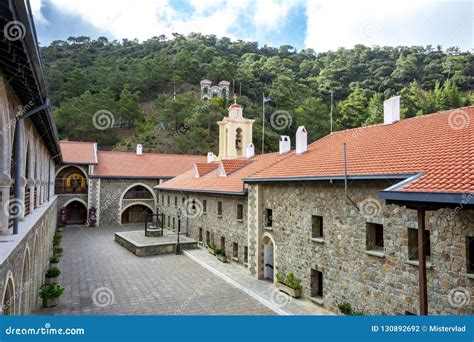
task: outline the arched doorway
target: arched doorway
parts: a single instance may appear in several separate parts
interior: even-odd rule
[[[121,223],[123,224],[138,223],[144,223],[146,218],[146,215],[151,214],[153,214],[152,210],[149,207],[142,204],[135,204],[126,208],[123,212],[121,218]]]
[[[81,201],[77,200],[72,200],[65,206],[66,210],[66,218],[67,216],[66,223],[68,225],[73,225],[78,224],[80,225],[85,224],[87,216],[87,209],[85,205]]]
[[[87,179],[85,174],[83,170],[78,167],[74,166],[67,166],[59,170],[56,176],[55,185],[55,194],[87,194]]]
[[[275,261],[274,254],[274,244],[273,240],[270,236],[266,235],[267,236],[264,236],[262,241],[263,245],[263,278],[269,280],[273,282],[274,278],[274,259]]]
[[[6,281],[4,294],[2,302],[2,311],[3,315],[14,315],[15,311],[15,299],[14,286],[13,281],[11,276],[7,277],[7,281]]]

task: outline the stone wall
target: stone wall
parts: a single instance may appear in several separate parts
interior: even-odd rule
[[[41,303],[38,293],[40,287],[44,282],[44,274],[49,266],[49,258],[52,254],[52,241],[56,226],[56,220],[57,204],[56,197],[52,197],[51,201],[45,203],[25,218],[19,225],[19,234],[7,236],[0,236],[1,249],[0,258],[0,293],[3,305],[0,309],[0,314],[5,314],[6,308],[3,304],[7,303],[13,307],[13,314],[20,315],[24,315],[31,314]],[[12,284],[12,291],[7,291],[7,284]]]
[[[123,211],[122,198],[127,189],[135,185],[144,185],[151,189],[152,192],[155,196],[154,186],[159,185],[159,179],[130,179],[100,178],[102,179],[93,178],[89,180],[89,188],[90,206],[95,206],[98,210],[98,226],[104,226],[121,225],[121,215]],[[156,203],[153,203],[153,213],[156,209]],[[137,200],[136,203],[139,204],[144,201]]]
[[[174,217],[175,221],[175,231],[177,227],[177,209],[174,205],[174,198],[178,197],[178,206],[182,208],[181,225],[181,232],[194,239],[200,240],[199,231],[201,227],[202,231],[202,241],[205,246],[206,242],[206,233],[209,232],[210,238],[210,242],[214,242],[221,249],[221,236],[225,239],[224,243],[227,257],[231,261],[244,265],[244,247],[248,247],[247,220],[247,203],[246,196],[239,196],[219,195],[195,193],[184,193],[169,191],[159,191],[160,210],[165,216],[165,228],[173,230],[172,223]],[[243,216],[242,220],[237,220],[237,205],[243,205]],[[222,217],[218,217],[217,212],[218,201],[222,202]],[[237,257],[233,259],[233,244],[238,243],[237,250]],[[196,210],[194,213],[189,210],[185,210],[185,207],[191,209],[193,199],[195,200]],[[206,201],[206,212],[203,212],[203,202]],[[168,206],[167,197],[170,196],[170,205]],[[170,224],[168,227],[168,217]]]
[[[301,282],[304,297],[311,297],[311,268],[323,272],[323,297],[321,301],[325,308],[338,313],[337,305],[346,301],[355,309],[361,310],[366,314],[393,314],[418,313],[418,265],[408,259],[408,228],[417,229],[417,215],[416,211],[393,205],[385,205],[383,201],[376,200],[378,192],[391,184],[382,182],[350,183],[350,196],[361,210],[346,202],[344,194],[344,183],[314,183],[303,185],[280,184],[276,185],[250,185],[248,202],[249,246],[249,268],[252,274],[261,278],[263,267],[263,235],[269,236],[274,240],[275,274],[292,272]],[[472,275],[466,275],[467,264],[466,255],[466,236],[474,236],[474,211],[446,210],[426,211],[426,229],[430,231],[431,264],[427,272],[429,314],[473,314],[472,306],[464,305],[459,308],[449,303],[449,294],[457,290],[467,294],[473,304],[474,282]],[[382,253],[367,253],[366,242],[366,222],[383,224],[384,246]],[[324,236],[322,241],[311,238],[311,215],[319,215],[323,217]],[[273,209],[273,225],[270,230],[262,226],[264,208]]]

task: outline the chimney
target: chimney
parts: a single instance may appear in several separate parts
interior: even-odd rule
[[[395,122],[400,120],[400,96],[396,96],[384,101],[384,123],[385,125],[394,123]]]
[[[212,152],[208,152],[207,157],[207,163],[211,163],[215,160],[215,156]]]
[[[307,132],[304,126],[299,126],[296,133],[296,154],[301,154],[307,151]]]
[[[246,149],[246,158],[252,158],[255,154],[254,144],[252,143],[248,144],[248,145]]]
[[[137,144],[136,147],[136,154],[138,155],[142,155],[143,153],[143,149],[142,144]]]
[[[290,137],[288,136],[280,136],[279,145],[279,154],[284,154],[290,151],[291,149],[291,144]]]

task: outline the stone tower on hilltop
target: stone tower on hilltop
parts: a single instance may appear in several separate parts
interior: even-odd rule
[[[230,82],[225,80],[220,81],[216,87],[216,85],[212,86],[212,81],[205,79],[200,82],[201,86],[201,99],[206,100],[210,98],[222,98],[228,100],[229,96],[229,88]]]

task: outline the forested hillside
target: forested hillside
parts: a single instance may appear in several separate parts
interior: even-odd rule
[[[103,37],[93,40],[86,37],[72,37],[65,41],[56,41],[42,50],[46,78],[61,138],[89,140],[98,140],[100,144],[118,149],[131,149],[136,142],[141,142],[148,151],[192,153],[204,153],[215,148],[217,143],[217,122],[226,112],[226,102],[219,100],[206,102],[199,100],[200,81],[205,78],[215,81],[226,79],[235,85],[238,101],[245,107],[244,116],[255,118],[254,139],[258,151],[261,143],[262,93],[272,100],[266,106],[265,143],[267,151],[276,149],[279,134],[294,135],[297,126],[306,125],[312,141],[330,132],[331,92],[334,105],[334,130],[382,122],[382,101],[399,93],[402,97],[402,116],[409,117],[470,104],[474,101],[474,58],[472,53],[460,51],[456,48],[442,49],[438,47],[367,47],[360,45],[350,49],[340,49],[334,52],[316,53],[311,50],[296,51],[290,46],[275,48],[266,46],[260,47],[254,42],[236,41],[197,34],[186,36],[175,34],[171,40],[161,35],[142,43],[128,40],[110,41]],[[116,123],[123,122],[127,128],[110,128],[101,131],[94,128],[92,117],[99,109],[112,112]]]

